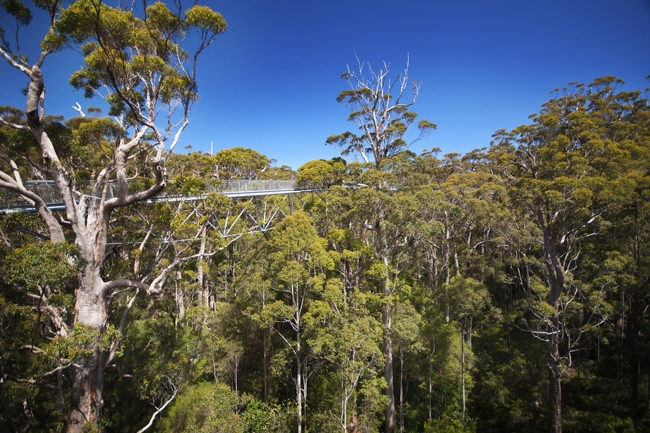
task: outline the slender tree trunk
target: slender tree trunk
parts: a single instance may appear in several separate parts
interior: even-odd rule
[[[302,401],[303,405],[302,414],[302,421],[305,426],[305,430],[307,430],[306,425],[307,427],[307,408],[308,388],[308,384],[309,376],[307,373],[307,365],[309,361],[305,360],[305,369],[302,373],[302,388],[303,392]]]
[[[430,359],[429,362],[428,386],[428,419],[432,419],[432,404],[433,384],[432,375],[433,369],[432,367],[433,361]],[[430,356],[431,359],[433,355]]]
[[[404,429],[404,400],[403,383],[404,361],[404,354],[403,347],[401,344],[399,348],[400,356],[400,383],[399,388],[400,400],[399,407],[400,429],[400,433],[403,433]]]
[[[562,412],[561,366],[560,347],[560,335],[561,323],[560,310],[561,296],[565,286],[564,269],[560,260],[556,241],[548,228],[543,227],[545,263],[549,274],[550,291],[547,301],[554,309],[550,331],[547,358],[549,384],[550,432],[555,433],[561,433],[563,421]]]
[[[387,304],[383,315],[383,320],[386,334],[384,338],[384,343],[385,367],[384,372],[387,385],[386,393],[388,400],[386,410],[385,433],[394,433],[395,429],[396,419],[395,394],[394,387],[394,365],[392,339],[390,333],[392,326],[392,307]]]
[[[466,403],[466,395],[465,372],[465,338],[463,328],[461,328],[460,336],[461,342],[461,392],[461,399],[462,413],[461,411],[462,416],[461,418],[463,425],[465,425]]]
[[[205,286],[204,270],[203,266],[205,262],[204,261],[204,257],[206,245],[206,227],[204,227],[201,232],[201,242],[199,252],[199,256],[197,260],[197,284],[199,288],[199,305],[209,306],[209,292]]]
[[[174,298],[177,310],[174,320],[174,326],[177,328],[184,318],[185,314],[185,302],[182,288],[178,286],[180,278],[178,277],[174,283]]]
[[[345,377],[343,373],[341,375],[341,388],[342,392],[341,399],[341,422],[343,433],[346,433],[347,429],[347,404],[348,400],[346,387],[345,384]]]
[[[638,335],[639,331],[637,311],[637,303],[634,294],[630,300],[629,306],[630,316],[627,322],[626,338],[627,342],[625,346],[629,355],[630,375],[630,416],[635,426],[638,424],[639,392],[638,393],[640,361],[638,350]]]
[[[561,370],[559,350],[559,335],[555,332],[551,337],[549,342],[548,363],[550,411],[550,426],[549,431],[552,433],[562,433],[562,401],[561,378]],[[557,314],[552,321],[557,322]]]
[[[387,404],[385,414],[385,433],[394,433],[396,426],[396,408],[394,384],[394,368],[393,349],[391,332],[392,328],[392,307],[388,301],[388,297],[391,295],[389,268],[389,250],[387,234],[383,226],[385,216],[381,203],[378,207],[375,228],[379,245],[379,254],[382,259],[386,273],[386,275],[382,283],[382,293],[387,302],[382,317],[384,328],[384,343],[383,348],[385,359],[385,366],[384,371],[387,388],[386,388]]]
[[[302,395],[302,377],[301,358],[299,350],[296,355],[297,368],[296,377],[296,395],[297,405],[296,409],[297,423],[297,432],[300,433],[302,432]],[[299,342],[296,347],[299,349]]]
[[[428,268],[428,272],[429,284],[433,295],[435,295],[437,291],[439,283],[438,266],[438,261],[437,252],[435,247],[433,247],[431,252],[427,254]]]
[[[444,251],[443,258],[444,262],[443,264],[445,271],[445,283],[448,284],[450,283],[450,277],[451,271],[450,266],[451,250],[450,241],[451,237],[451,233],[449,227],[449,215],[445,209],[445,234]],[[450,323],[450,311],[448,303],[449,302],[445,302],[445,319],[446,323]],[[445,298],[447,297],[446,288],[445,290]]]
[[[269,336],[269,331],[265,329],[263,331],[263,400],[265,404],[269,404],[268,385],[268,350],[269,342],[268,344]]]
[[[294,320],[296,336],[296,348],[295,352],[296,362],[296,378],[295,382],[296,390],[296,401],[297,405],[296,409],[297,423],[297,433],[302,433],[302,427],[303,418],[302,407],[302,370],[301,347],[301,339],[300,316],[297,312]],[[295,305],[299,305],[299,302],[295,302]]]
[[[530,266],[528,262],[529,261],[526,261],[525,268],[525,279],[524,286],[526,297],[529,298],[532,296],[532,293],[530,285],[530,280],[531,282],[530,275]]]

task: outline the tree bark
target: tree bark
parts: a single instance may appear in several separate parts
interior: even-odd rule
[[[66,217],[74,234],[76,246],[85,263],[79,274],[79,285],[76,290],[74,326],[80,325],[95,338],[101,338],[108,324],[108,300],[106,291],[114,286],[102,281],[101,270],[106,250],[107,236],[110,218],[113,210],[153,196],[165,186],[161,171],[154,168],[156,183],[153,188],[130,195],[126,180],[126,162],[130,151],[145,133],[146,128],[138,132],[130,142],[120,142],[115,152],[115,165],[120,197],[109,199],[83,198],[76,202],[73,187],[52,143],[39,119],[37,104],[43,90],[40,70],[34,65],[29,91],[27,109],[29,128],[41,147],[44,160],[50,168],[57,189],[66,207]],[[97,425],[101,411],[106,353],[106,348],[94,347],[91,351],[75,360],[71,373],[71,406],[67,416],[67,432],[72,433],[82,432],[87,425]],[[58,223],[53,227],[48,223],[52,242],[63,242],[61,227]],[[96,179],[95,192],[100,196],[100,191],[107,180],[103,172]],[[46,220],[48,212],[46,208],[38,213]],[[124,285],[133,285],[124,279]]]
[[[389,334],[392,326],[391,306],[387,305],[383,315],[385,330],[386,334],[384,338],[384,344],[385,366],[384,372],[387,385],[386,393],[388,401],[386,409],[385,430],[386,433],[394,433],[396,421],[396,410],[394,384],[394,365],[392,339]]]
[[[296,399],[297,403],[296,407],[297,423],[297,432],[302,433],[302,368],[300,348],[300,331],[298,330],[296,334],[297,343],[296,344]]]
[[[76,360],[71,371],[71,405],[67,422],[67,433],[76,433],[84,431],[84,425],[96,424],[99,419],[103,402],[102,397],[104,382],[105,359],[106,353],[102,347],[95,345],[89,354]],[[107,310],[107,300],[104,294],[104,283],[101,278],[98,265],[88,261],[82,272],[80,286],[77,290],[75,307],[76,313],[75,324],[84,326],[85,331],[96,333],[94,337],[99,338],[105,330],[108,319]],[[89,255],[82,252],[82,256],[89,257]]]
[[[269,343],[268,345],[269,335],[270,331],[263,329],[263,400],[265,404],[269,404],[268,381],[268,363],[269,365],[268,357]]]
[[[628,359],[630,371],[630,381],[629,385],[630,399],[630,416],[635,426],[638,426],[639,410],[639,373],[640,363],[638,337],[640,328],[637,311],[637,300],[635,295],[631,295],[629,308],[630,316],[627,322],[627,326],[625,339],[627,340],[625,346],[628,352]]]
[[[380,204],[377,217],[376,226],[376,230],[379,243],[379,251],[386,271],[386,275],[382,283],[382,292],[387,301],[382,315],[382,319],[384,327],[384,343],[383,348],[385,359],[385,364],[384,373],[387,386],[386,391],[387,400],[387,405],[385,413],[385,433],[394,433],[396,426],[396,408],[394,384],[394,365],[392,339],[391,333],[392,327],[392,307],[388,301],[388,298],[391,292],[389,270],[389,251],[387,234],[383,226],[384,218],[384,211]]]
[[[551,335],[547,359],[548,368],[549,388],[550,423],[549,430],[552,433],[562,433],[562,401],[561,378],[561,370],[559,350],[559,335],[555,333]],[[557,324],[557,313],[553,320]]]
[[[547,301],[554,309],[549,335],[547,359],[549,386],[549,396],[550,422],[549,431],[553,433],[561,433],[563,421],[562,410],[561,370],[560,343],[560,329],[561,323],[560,310],[561,296],[565,286],[564,269],[560,260],[556,240],[548,227],[543,228],[545,262],[549,275],[550,292]]]
[[[102,396],[104,381],[104,371],[105,369],[103,364],[104,354],[99,348],[95,348],[90,356],[77,361],[73,367],[71,376],[72,386],[71,410],[70,410],[67,422],[67,433],[80,433],[86,431],[87,425],[92,425],[97,423],[99,419],[103,403]]]
[[[465,367],[465,338],[464,333],[461,327],[460,337],[461,341],[461,407],[462,413],[461,418],[463,425],[465,425],[466,405],[466,398]]]
[[[404,364],[404,355],[403,346],[401,345],[399,346],[400,368],[400,376],[399,381],[400,379],[399,390],[400,399],[399,408],[399,413],[400,427],[399,429],[400,433],[404,433],[404,393],[403,386]]]

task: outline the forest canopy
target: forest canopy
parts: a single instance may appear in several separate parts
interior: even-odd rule
[[[642,93],[620,91],[621,80],[608,76],[587,85],[573,84],[544,105],[530,124],[496,133],[491,146],[463,155],[402,151],[380,164],[314,160],[297,169],[297,179],[321,191],[294,195],[296,202],[267,198],[286,214],[271,230],[251,234],[249,222],[239,221],[234,242],[213,229],[256,201],[236,202],[214,193],[197,202],[162,202],[132,206],[114,214],[102,275],[129,278],[174,270],[154,297],[143,296],[136,287],[110,295],[108,327],[100,334],[74,324],[74,276],[84,261],[71,244],[51,244],[46,225],[33,213],[8,213],[1,218],[2,253],[2,422],[9,428],[65,425],[59,392],[65,405],[69,361],[98,348],[116,352],[105,372],[104,405],[98,423],[103,431],[136,431],[166,404],[151,428],[173,430],[177,426],[209,432],[226,425],[234,431],[295,431],[298,424],[315,431],[384,431],[386,416],[386,313],[389,307],[396,431],[536,431],[548,428],[559,404],[562,428],[567,431],[593,431],[605,426],[612,431],[642,431],[648,424],[648,393],[647,309],[650,112]],[[265,178],[271,159],[248,149],[233,149],[210,156],[199,152],[170,155],[168,182],[177,195],[219,180]],[[32,138],[3,126],[2,153],[26,162]],[[52,120],[45,126],[70,143],[98,117],[80,122]],[[67,335],[55,335],[53,316],[66,323]],[[96,131],[98,143],[114,131],[102,127]],[[34,177],[27,166],[20,165],[24,179]]]
[[[56,1],[37,1],[35,10],[18,1],[1,1],[0,6],[20,27],[29,25],[37,9],[51,19],[37,59],[30,60],[1,33],[0,53],[17,74],[28,80],[24,108],[0,106],[0,299],[0,431],[137,432],[147,431],[330,432],[648,431],[650,427],[650,323],[646,314],[650,303],[650,107],[642,91],[627,91],[621,78],[607,76],[557,89],[527,124],[494,133],[490,144],[463,155],[433,149],[417,154],[410,147],[435,131],[436,125],[413,112],[421,89],[405,69],[350,67],[342,75],[349,88],[332,97],[351,111],[348,118],[356,129],[323,138],[341,151],[341,158],[309,161],[295,171],[250,148],[235,147],[210,153],[175,151],[199,94],[197,63],[228,26],[222,15],[196,3],[185,9],[157,2],[142,9],[112,6],[96,0],[80,0],[63,5]],[[70,79],[71,85],[104,102],[105,110],[77,105],[78,117],[45,116],[43,61],[70,47],[80,50],[86,62]],[[273,194],[224,194],[228,186],[291,180],[292,189]],[[407,141],[409,129],[417,129],[414,140]]]

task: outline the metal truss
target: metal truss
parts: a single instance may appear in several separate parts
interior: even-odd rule
[[[151,217],[146,216],[147,211],[142,206],[150,205],[167,206],[167,211],[177,215],[186,215],[182,224],[195,224],[200,220],[206,231],[223,238],[229,238],[272,230],[278,221],[297,210],[302,209],[307,202],[314,200],[320,189],[297,189],[294,181],[231,181],[221,188],[198,195],[161,195],[117,211],[118,215],[142,230],[149,231]],[[59,200],[53,184],[49,182],[32,182],[27,184],[28,188],[47,200],[49,208],[54,211],[64,211],[65,207]],[[18,199],[5,197],[0,198],[0,216],[16,212],[35,212],[35,207],[23,204]],[[169,233],[151,233],[152,236],[164,242],[194,241],[196,239],[171,239]],[[128,243],[115,239],[109,243],[114,245]]]

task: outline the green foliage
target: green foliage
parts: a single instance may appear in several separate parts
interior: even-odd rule
[[[454,275],[451,279],[449,284],[445,284],[444,288],[447,292],[451,309],[460,317],[471,314],[475,315],[490,306],[490,295],[484,285],[470,277],[465,278],[459,275]]]
[[[265,171],[270,167],[271,160],[253,149],[238,147],[223,149],[217,152],[212,158],[212,162],[216,168],[216,176],[225,180],[235,180],[239,179],[248,180],[252,180],[260,178]]]
[[[247,405],[245,411],[241,414],[246,426],[245,432],[256,433],[282,433],[287,431],[287,424],[286,415],[289,411],[287,409],[277,405],[268,405],[256,399],[252,399]]]
[[[188,31],[197,31],[199,44],[198,53],[228,28],[224,18],[206,6],[196,5],[185,11],[184,20],[172,13],[162,1],[147,7],[147,20],[141,20],[130,11],[87,0],[75,2],[63,10],[43,43],[43,49],[56,52],[67,44],[81,44],[86,65],[71,76],[70,83],[78,89],[84,89],[86,98],[94,96],[103,85],[111,90],[106,99],[110,105],[109,114],[115,116],[129,113],[133,116],[146,101],[136,83],[144,87],[143,76],[151,79],[146,85],[155,87],[160,104],[170,104],[175,100],[187,105],[198,97],[196,82],[183,65],[196,60],[191,58],[182,46]],[[129,86],[122,87],[121,83],[129,82]]]
[[[75,247],[70,244],[43,242],[12,250],[7,254],[2,265],[2,270],[6,282],[19,285],[37,293],[47,287],[55,293],[61,291],[65,282],[76,276],[83,263]]]
[[[279,280],[284,284],[289,284],[293,281],[303,281],[310,275],[309,268],[322,269],[331,269],[334,264],[332,259],[325,249],[325,241],[318,237],[312,224],[307,215],[300,211],[282,220],[275,229],[269,243],[271,249],[272,267],[277,273]],[[314,283],[318,280],[312,279],[310,282]]]
[[[466,422],[465,425],[459,420],[444,416],[439,419],[432,419],[427,421],[424,426],[424,433],[472,433],[476,432],[476,428],[471,420]]]
[[[195,5],[185,12],[185,25],[195,27],[214,33],[220,33],[225,31],[227,27],[226,21],[224,19],[220,14],[213,11],[208,7],[200,5]]]
[[[573,85],[546,103],[530,124],[497,135],[491,149],[437,157],[437,149],[417,155],[406,150],[402,136],[417,117],[404,106],[393,110],[399,121],[388,125],[375,164],[346,163],[342,159],[310,161],[297,171],[299,184],[327,188],[301,212],[290,213],[269,232],[224,241],[216,228],[232,224],[232,232],[249,224],[233,216],[258,204],[251,201],[232,206],[227,197],[212,192],[201,201],[149,204],[114,212],[109,237],[115,241],[102,260],[101,275],[106,280],[126,276],[148,282],[179,258],[158,297],[133,296],[133,289],[111,292],[108,307],[111,319],[102,332],[74,323],[75,289],[83,263],[72,245],[41,242],[48,228],[31,214],[7,214],[0,221],[0,428],[24,430],[64,429],[57,387],[67,385],[72,361],[118,346],[106,375],[102,431],[127,431],[145,423],[179,386],[182,391],[157,420],[160,431],[284,432],[295,429],[296,401],[304,396],[306,431],[378,431],[384,422],[387,397],[385,338],[392,342],[395,378],[403,376],[404,431],[449,432],[500,431],[541,431],[549,424],[547,370],[548,334],[560,325],[564,431],[638,431],[648,426],[648,372],[650,324],[647,320],[650,230],[648,103],[636,92],[617,92],[618,80],[606,77],[587,86]],[[172,72],[168,61],[185,31],[222,32],[226,24],[219,15],[196,5],[180,16],[161,3],[150,4],[144,22],[123,11],[81,0],[72,7],[48,44],[81,42],[88,67],[73,77],[74,84],[87,90],[106,81],[111,58],[126,76],[146,70],[169,77],[160,90],[163,103],[196,97],[196,84],[182,73]],[[288,169],[272,169],[270,159],[250,149],[234,148],[210,156],[199,152],[170,156],[168,194],[195,196],[234,180],[296,175]],[[72,168],[77,190],[111,160],[115,143],[125,138],[126,129],[105,117],[75,117],[63,123],[52,118],[45,127]],[[41,152],[29,134],[0,127],[0,145],[6,157],[37,162]],[[115,113],[126,113],[145,101],[131,90],[119,88],[109,98]],[[373,150],[366,138],[348,132],[329,139],[355,152]],[[551,258],[559,258],[564,281],[555,305],[548,300],[553,296]],[[340,102],[362,105],[372,90],[350,90],[339,94]],[[91,39],[92,23],[116,38],[104,48]],[[134,189],[152,185],[134,164],[127,167]],[[81,17],[97,5],[111,22]],[[4,107],[3,117],[23,123],[23,111]],[[65,322],[55,329],[47,312],[53,312]],[[463,423],[461,374],[468,404]],[[25,179],[32,170],[26,162],[17,168]],[[357,108],[349,119],[364,120],[365,112]],[[296,393],[297,372],[302,373],[303,388]],[[281,197],[269,197],[266,205],[280,203]],[[144,55],[130,50],[136,44]]]
[[[629,417],[623,418],[607,413],[597,412],[579,413],[575,419],[571,419],[573,414],[569,414],[567,424],[566,431],[575,432],[623,433],[634,433],[638,431]]]
[[[309,161],[298,168],[298,174],[297,179],[298,185],[304,188],[327,188],[332,185],[341,183],[345,168],[345,161],[340,158],[336,158],[329,161],[319,160]]]
[[[245,403],[243,399],[239,397],[223,383],[204,382],[185,388],[175,400],[167,413],[160,421],[160,432],[215,432],[242,433],[247,431],[245,418],[242,414]]]
[[[46,346],[47,353],[55,359],[79,359],[91,356],[96,351],[107,351],[113,341],[119,338],[119,331],[110,325],[104,332],[100,332],[87,326],[77,323],[68,336],[62,337],[58,336],[52,340],[52,342]]]
[[[21,0],[0,0],[0,5],[7,13],[15,18],[20,25],[27,25],[32,21],[33,16],[29,8],[22,4]]]

